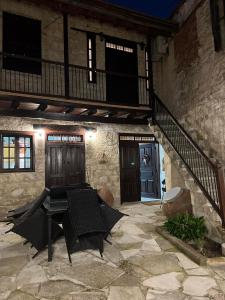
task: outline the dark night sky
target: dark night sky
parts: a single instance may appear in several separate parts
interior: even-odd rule
[[[153,16],[163,18],[169,18],[169,17],[173,11],[182,0],[104,0],[107,2],[134,10]]]

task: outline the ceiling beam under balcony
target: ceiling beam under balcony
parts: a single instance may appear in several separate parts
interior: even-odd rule
[[[10,108],[15,110],[16,109],[19,107],[20,103],[18,100],[14,100],[16,101],[12,101]]]
[[[34,111],[18,109],[16,110],[11,110],[0,109],[0,116],[6,116],[23,117],[27,117],[35,119],[37,118],[40,119],[46,119],[64,121],[68,121],[89,122],[107,123],[120,124],[142,125],[148,125],[148,121],[145,119],[129,119],[125,118],[107,117],[102,117],[91,115],[75,115],[71,114],[55,113],[51,113],[43,111]]]
[[[76,99],[67,99],[61,98],[63,99],[51,97],[35,96],[33,96],[25,94],[19,94],[7,92],[0,91],[0,101],[9,102],[15,101],[19,101],[25,103],[29,103],[44,104],[50,106],[62,107],[62,111],[65,107],[69,107],[88,109],[97,109],[111,111],[119,112],[124,115],[125,114],[135,112],[146,114],[150,114],[152,110],[148,107],[145,108],[141,107],[132,107],[121,105],[116,105],[105,103],[99,103],[95,102],[91,103],[90,101],[80,101]]]
[[[45,111],[47,109],[48,105],[43,103],[39,105],[37,109],[37,111]]]
[[[68,106],[68,108],[67,106],[63,112],[64,114],[68,114],[73,112],[75,109],[74,107],[70,106]]]
[[[97,109],[86,109],[86,110],[80,113],[79,115],[85,115],[89,116],[94,115],[97,113]]]

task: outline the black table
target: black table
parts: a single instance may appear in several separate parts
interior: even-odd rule
[[[45,201],[43,205],[46,210],[48,218],[48,260],[49,262],[52,261],[52,253],[53,255],[52,246],[52,216],[59,214],[64,214],[68,209],[68,204],[67,200],[59,201],[61,200],[55,200],[57,199],[52,200],[48,197]]]

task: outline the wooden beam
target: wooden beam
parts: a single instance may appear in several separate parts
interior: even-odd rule
[[[37,4],[46,6],[52,9],[62,13],[66,13],[75,16],[85,16],[85,17],[99,20],[100,22],[104,22],[114,24],[117,26],[122,26],[129,29],[145,33],[151,34],[152,36],[161,35],[165,35],[170,36],[172,32],[178,31],[178,24],[172,21],[164,20],[133,11],[128,9],[116,6],[101,0],[73,0],[73,2],[68,0],[51,1],[47,0],[29,0],[29,1]]]
[[[79,115],[86,115],[90,116],[96,114],[97,113],[97,109],[86,109],[86,110],[80,113]]]
[[[67,107],[66,107],[63,113],[66,114],[72,113],[75,109],[74,107],[69,106]]]
[[[105,112],[98,116],[111,117],[116,117],[118,113],[118,111],[107,111]]]
[[[70,106],[76,108],[85,108],[87,109],[92,108],[100,109],[104,109],[112,111],[118,111],[131,112],[138,111],[136,112],[150,113],[151,111],[149,107],[144,108],[136,107],[132,107],[121,105],[116,105],[105,103],[100,103],[96,102],[92,103],[87,101],[78,102],[80,101],[76,99],[72,99],[68,100],[63,98],[57,98],[41,96],[32,96],[27,94],[23,94],[4,92],[0,91],[0,100],[7,101],[13,101],[17,100],[23,102],[42,104],[42,103],[45,104],[55,106],[59,106],[63,107]]]
[[[23,117],[43,119],[47,119],[65,121],[91,122],[106,123],[120,124],[147,125],[149,121],[145,120],[136,120],[131,119],[131,120],[124,118],[116,118],[110,117],[108,118],[95,116],[87,115],[77,115],[58,113],[49,113],[42,111],[31,111],[18,109],[16,110],[5,110],[0,109],[0,116],[6,116]]]
[[[43,103],[42,104],[41,103],[37,109],[37,111],[45,111],[46,110],[48,105]]]
[[[43,129],[54,131],[60,131],[65,132],[63,131],[70,132],[80,131],[81,129],[90,130],[96,131],[96,127],[89,126],[71,125],[66,125],[48,124],[33,124],[33,128],[34,130]]]
[[[14,102],[13,100],[10,108],[13,109],[17,109],[19,107],[20,103],[18,100],[15,100]]]

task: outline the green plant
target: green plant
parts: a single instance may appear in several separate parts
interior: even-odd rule
[[[173,217],[169,218],[165,223],[164,225],[167,231],[174,236],[184,241],[189,242],[193,242],[199,248],[200,244],[201,245],[206,233],[207,233],[207,229],[205,225],[204,218],[202,217],[197,217],[187,214],[180,214]]]

